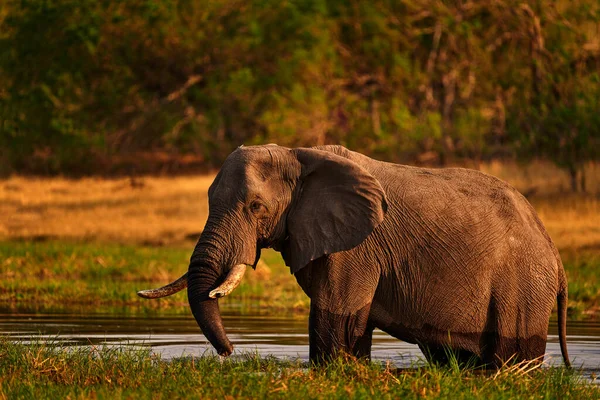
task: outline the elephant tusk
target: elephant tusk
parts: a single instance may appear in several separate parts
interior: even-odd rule
[[[150,299],[166,297],[178,292],[186,288],[187,286],[187,271],[185,274],[176,280],[160,288],[155,289],[143,290],[137,292],[137,295],[144,298]]]
[[[231,293],[240,283],[246,270],[246,264],[238,264],[233,267],[228,273],[223,283],[209,293],[209,298],[218,298],[223,297]]]

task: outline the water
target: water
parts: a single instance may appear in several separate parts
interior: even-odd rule
[[[17,341],[27,342],[37,340],[47,340],[57,343],[78,346],[101,345],[112,347],[129,346],[146,347],[166,360],[183,356],[198,356],[215,353],[204,337],[191,316],[130,316],[67,314],[0,314],[0,335],[6,335]],[[308,316],[256,314],[241,314],[233,312],[223,312],[224,323],[229,336],[235,347],[234,356],[246,353],[257,353],[263,356],[272,356],[282,359],[295,359],[308,360]],[[596,383],[600,381],[600,350],[600,322],[570,322],[568,326],[568,348],[571,360],[575,368],[580,368],[584,376]],[[372,359],[392,362],[395,366],[403,368],[424,364],[423,357],[417,346],[400,341],[376,329],[373,340]],[[546,353],[546,363],[558,365],[562,364],[556,326],[551,324]]]

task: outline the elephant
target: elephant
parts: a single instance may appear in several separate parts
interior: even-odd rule
[[[481,172],[462,168],[428,169],[379,161],[337,145],[302,148],[289,148],[273,145],[241,146],[228,156],[208,191],[209,217],[191,256],[188,270],[181,278],[161,288],[137,292],[144,298],[164,297],[187,287],[190,308],[201,330],[220,355],[229,356],[234,349],[224,330],[217,299],[232,292],[241,280],[247,265],[255,268],[264,247],[278,251],[310,301],[309,328],[309,360],[316,366],[341,353],[370,358],[373,330],[377,328],[401,340],[418,345],[429,363],[448,364],[454,356],[461,363],[470,362],[483,367],[498,368],[508,362],[543,362],[550,315],[557,300],[559,341],[564,364],[570,366],[566,342],[567,278],[558,252],[532,206],[518,191],[505,182]]]

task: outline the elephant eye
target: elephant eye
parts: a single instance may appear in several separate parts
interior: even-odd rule
[[[250,210],[255,216],[260,217],[264,216],[267,212],[267,210],[265,206],[260,202],[255,200],[250,205]]]

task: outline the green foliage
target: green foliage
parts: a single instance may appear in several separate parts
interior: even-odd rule
[[[579,171],[582,161],[596,159],[599,142],[600,48],[598,41],[599,3],[592,1],[541,3],[536,1],[456,2],[429,0],[421,2],[380,0],[351,2],[326,0],[205,2],[152,0],[113,2],[83,1],[11,0],[0,5],[0,155],[7,160],[0,172],[73,173],[102,172],[113,156],[158,149],[175,154],[194,152],[209,164],[218,165],[231,150],[242,143],[276,142],[289,146],[337,143],[389,160],[437,160],[442,163],[454,157],[480,158],[513,150],[523,156],[547,156],[569,170]]]
[[[515,99],[507,111],[508,132],[518,153],[525,158],[544,157],[551,159],[560,167],[570,172],[572,189],[578,190],[577,173],[583,173],[583,165],[589,160],[597,160],[600,154],[597,149],[600,145],[600,50],[598,34],[600,7],[584,2],[574,2],[564,9],[561,19],[548,15],[541,15],[539,23],[543,31],[536,29],[531,33],[533,42],[529,61],[532,78],[530,90],[523,90],[515,94]],[[581,187],[585,192],[585,177],[582,177]]]
[[[88,134],[84,122],[87,117],[85,110],[93,89],[85,84],[85,76],[94,72],[94,59],[99,37],[100,20],[92,1],[64,1],[60,2],[40,1],[24,1],[19,3],[10,1],[6,6],[9,11],[2,22],[2,30],[8,33],[0,37],[0,76],[4,78],[0,91],[1,128],[0,146],[10,149],[9,162],[17,169],[32,169],[44,172],[56,173],[65,168],[77,167],[87,169],[86,156],[97,141],[96,137]]]

